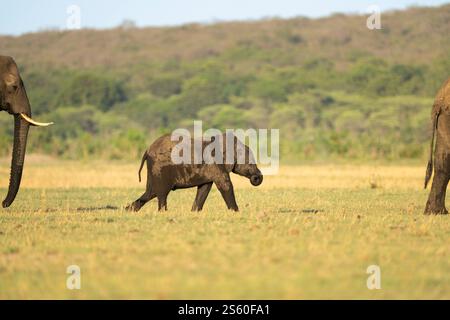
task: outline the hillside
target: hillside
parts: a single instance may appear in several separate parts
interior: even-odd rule
[[[338,14],[320,19],[302,18],[220,23],[209,25],[194,24],[175,27],[39,32],[16,37],[0,36],[0,54],[13,56],[20,67],[35,114],[41,119],[52,119],[58,124],[51,129],[33,132],[29,147],[37,152],[72,158],[87,157],[136,158],[152,138],[173,128],[191,126],[193,119],[202,119],[206,125],[222,128],[248,127],[281,129],[282,155],[294,160],[337,157],[379,159],[420,158],[425,156],[432,96],[450,73],[450,4],[433,8],[416,8],[382,13],[382,30],[367,30],[366,25],[367,16]],[[10,148],[11,119],[3,114],[0,118],[2,155]]]
[[[450,4],[435,8],[413,8],[403,11],[382,13],[382,31],[371,31],[366,28],[366,16],[336,14],[330,17],[319,19],[298,18],[287,20],[269,20],[265,21],[221,23],[210,25],[186,25],[178,27],[160,28],[93,30],[31,33],[18,37],[0,36],[0,52],[11,54],[24,66],[47,64],[56,67],[84,68],[129,66],[135,64],[159,62],[175,59],[191,61],[214,57],[221,57],[225,59],[241,54],[244,49],[248,51],[269,52],[275,51],[283,53],[283,60],[279,61],[270,55],[266,61],[277,66],[303,63],[312,56],[329,59],[338,64],[350,61],[359,55],[368,54],[396,63],[428,64],[431,60],[436,59],[449,52],[450,48]]]

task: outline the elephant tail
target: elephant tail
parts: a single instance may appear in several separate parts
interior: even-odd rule
[[[436,131],[439,114],[439,112],[437,112],[434,117],[433,121],[432,136],[430,146],[430,151],[429,160],[427,166],[426,174],[425,178],[424,189],[426,189],[429,181],[432,175],[433,169],[433,159],[434,147],[434,143],[435,131]]]
[[[141,182],[141,172],[143,168],[145,161],[147,161],[147,150],[143,155],[141,162],[140,168],[138,174],[139,178],[139,182]]]

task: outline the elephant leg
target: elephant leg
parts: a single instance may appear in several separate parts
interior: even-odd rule
[[[151,178],[150,173],[147,177],[147,181],[146,190],[144,194],[139,198],[131,204],[126,207],[125,209],[129,211],[134,211],[136,212],[140,210],[145,204],[151,200],[156,197],[156,193],[153,190],[151,183]],[[150,169],[147,171],[150,172]]]
[[[228,209],[236,211],[239,211],[236,201],[235,197],[234,190],[231,180],[228,174],[224,174],[221,179],[214,181],[223,198],[227,205]]]
[[[126,207],[125,209],[129,211],[134,211],[136,212],[140,210],[145,204],[151,200],[156,197],[156,194],[151,192],[152,191],[146,191],[143,195],[131,204]]]
[[[436,157],[435,166],[435,171],[432,184],[431,189],[425,210],[425,214],[447,214],[448,212],[445,206],[446,189],[449,182],[450,176],[450,155],[440,155]]]
[[[198,186],[196,197],[195,199],[192,207],[192,211],[201,211],[205,202],[210,191],[212,186],[212,182],[208,183]]]
[[[157,194],[158,202],[158,211],[162,211],[163,210],[167,211],[167,197],[170,191],[171,190],[166,190],[168,191],[161,192]]]

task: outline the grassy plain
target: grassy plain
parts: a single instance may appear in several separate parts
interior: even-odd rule
[[[65,162],[29,156],[20,193],[12,208],[0,210],[0,298],[74,299],[93,298],[182,299],[186,298],[289,299],[329,298],[359,299],[450,298],[450,248],[449,244],[450,216],[424,216],[422,212],[427,194],[423,189],[424,165],[311,165],[282,167],[278,176],[266,177],[261,187],[254,188],[244,179],[235,176],[236,197],[241,210],[238,214],[227,211],[218,191],[214,187],[202,213],[189,212],[196,190],[182,190],[171,193],[168,201],[169,211],[160,214],[156,210],[156,202],[152,201],[137,214],[124,211],[122,207],[143,193],[144,184],[139,185],[137,179],[138,163],[84,162]],[[67,290],[66,285],[66,267],[74,264],[81,267],[81,290]],[[368,265],[379,265],[381,269],[381,290],[367,290]],[[8,161],[0,161],[0,195],[7,194]]]

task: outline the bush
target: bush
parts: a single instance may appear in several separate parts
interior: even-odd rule
[[[62,105],[73,105],[77,106],[90,104],[97,106],[103,111],[107,111],[115,104],[123,102],[127,99],[123,85],[121,82],[105,76],[101,76],[97,74],[85,72],[74,76],[61,90],[61,92],[57,100],[57,104]]]

